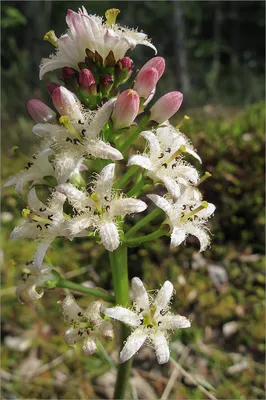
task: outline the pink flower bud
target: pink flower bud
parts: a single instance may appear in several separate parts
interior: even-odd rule
[[[100,78],[100,89],[102,93],[102,95],[107,95],[109,92],[113,84],[113,81],[111,75],[107,74],[106,75],[102,75]]]
[[[60,87],[60,85],[54,82],[51,82],[47,84],[47,89],[50,95],[51,96],[53,92],[56,88]]]
[[[149,119],[156,122],[160,124],[164,122],[170,118],[177,112],[181,105],[183,100],[183,94],[175,91],[176,92],[171,92],[167,94],[162,97],[151,107],[150,112],[150,117]]]
[[[93,75],[92,72],[87,69],[83,69],[80,71],[79,78],[79,83],[82,88],[87,90],[89,91],[91,85],[95,84],[95,80]]]
[[[124,57],[120,59],[117,63],[117,64],[120,68],[122,70],[128,68],[132,68],[133,66],[133,61],[128,57]]]
[[[74,94],[64,87],[62,86],[61,86],[57,88],[52,92],[52,100],[55,107],[61,116],[68,116],[70,120],[74,121],[83,120],[83,118],[78,101],[74,95]]]
[[[112,116],[112,119],[115,129],[119,129],[127,127],[131,125],[135,119],[138,113],[139,109],[140,101],[138,93],[135,90],[129,89],[120,94],[115,104]]]
[[[140,71],[144,70],[148,68],[154,68],[157,70],[158,74],[158,80],[160,79],[164,72],[165,68],[165,61],[163,57],[154,57],[145,64]]]
[[[54,111],[41,101],[37,99],[32,99],[28,101],[27,106],[28,111],[32,118],[38,123],[46,123],[51,121],[56,118],[56,114]]]
[[[62,70],[62,76],[64,81],[69,81],[67,80],[72,79],[76,77],[76,73],[75,70],[69,67],[63,67]]]
[[[147,99],[151,93],[155,88],[158,80],[158,73],[156,69],[154,68],[146,68],[140,70],[137,76],[135,85],[134,86],[134,90],[136,90],[141,98]]]

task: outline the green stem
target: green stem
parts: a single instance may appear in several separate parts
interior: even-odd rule
[[[150,234],[133,238],[125,239],[123,243],[130,245],[136,245],[141,244],[144,242],[146,242],[154,240],[159,238],[165,235],[170,231],[164,227],[165,228],[161,228]]]
[[[137,170],[138,166],[134,166],[136,165],[132,166],[128,169],[128,170],[118,182],[118,186],[119,188],[123,188],[127,183],[131,176],[135,174]]]
[[[84,286],[62,278],[56,283],[56,287],[60,288],[64,288],[77,291],[83,293],[95,296],[100,298],[108,302],[114,302],[114,296],[111,295],[99,288],[88,288]]]
[[[127,245],[123,245],[117,248],[119,249],[109,253],[109,256],[112,269],[113,284],[114,288],[116,304],[126,307],[130,306],[129,288],[128,277],[127,254]],[[132,360],[131,360],[119,365],[118,370],[116,384],[115,388],[114,399],[124,399],[128,385],[128,379],[129,379],[132,362]],[[122,349],[124,342],[127,338],[129,334],[129,329],[124,325],[120,323],[120,339],[121,349]]]
[[[153,211],[148,214],[143,218],[138,221],[131,229],[129,229],[125,236],[126,238],[126,239],[133,235],[133,234],[139,230],[144,226],[154,219],[162,213],[162,211],[160,208],[156,207]]]
[[[141,126],[137,126],[137,127],[132,128],[133,132],[129,138],[124,142],[119,150],[119,151],[123,153],[138,137],[139,135],[142,131],[143,130]]]

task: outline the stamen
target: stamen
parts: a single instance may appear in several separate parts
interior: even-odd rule
[[[178,129],[183,125],[184,121],[189,120],[190,120],[190,117],[187,115],[186,114],[177,126],[176,124],[176,129]]]
[[[66,116],[62,116],[59,118],[59,122],[64,125],[73,136],[80,141],[82,140],[81,137],[75,130],[70,122],[69,118]]]
[[[39,216],[32,213],[31,210],[27,209],[23,209],[22,211],[22,215],[24,219],[31,219],[32,221],[39,222],[43,224],[49,224],[50,227],[50,220]],[[38,228],[38,225],[37,226]]]
[[[118,15],[120,12],[120,10],[118,9],[112,8],[114,9],[108,9],[105,13],[106,20],[106,24],[107,26],[111,26],[115,24],[116,23],[116,19]]]
[[[185,145],[181,145],[183,146],[179,146],[181,147],[173,154],[172,155],[167,161],[167,165],[168,164],[173,160],[178,157],[181,153],[185,153],[186,151],[186,147]]]
[[[192,217],[199,212],[204,209],[208,207],[208,203],[207,201],[203,201],[201,205],[189,213],[183,216],[182,216],[180,220],[183,222],[187,221],[185,220],[190,220],[191,216]]]
[[[198,182],[195,186],[198,186],[207,179],[212,176],[212,174],[206,171],[204,175]]]
[[[58,39],[56,35],[55,34],[54,30],[51,30],[47,32],[44,36],[43,40],[46,41],[50,42],[50,43],[56,47],[57,47],[57,41]]]

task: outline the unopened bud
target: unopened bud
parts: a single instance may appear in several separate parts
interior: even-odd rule
[[[51,121],[55,119],[56,115],[54,111],[41,101],[37,99],[32,99],[28,101],[27,106],[28,111],[32,118],[38,123],[46,123]]]
[[[113,84],[113,81],[111,75],[107,74],[102,76],[101,75],[100,82],[100,89],[103,95],[107,95],[110,90]]]
[[[83,115],[82,115],[78,101],[74,95],[74,94],[64,87],[60,86],[53,91],[52,96],[52,100],[55,107],[59,113],[59,114],[63,116],[67,116],[71,121],[73,120],[77,121],[79,120],[83,121]]]
[[[54,82],[51,82],[47,84],[47,89],[50,95],[51,96],[53,92],[56,88],[60,87],[60,85]]]
[[[119,129],[127,127],[131,125],[135,119],[138,114],[139,109],[140,101],[138,93],[135,90],[129,89],[120,94],[115,104],[112,116],[112,119],[115,129]]]
[[[170,118],[177,112],[181,105],[183,100],[183,94],[179,92],[170,92],[162,97],[154,104],[150,110],[150,117],[149,119],[156,122],[160,124],[164,122]]]
[[[87,69],[82,69],[79,74],[79,84],[81,87],[81,88],[86,90],[90,94],[96,94],[96,84],[95,79],[92,73],[92,72]]]
[[[72,79],[76,78],[76,71],[73,69],[69,67],[63,67],[62,70],[62,76],[64,81],[67,82]]]
[[[140,70],[137,76],[136,81],[134,88],[138,93],[141,98],[147,99],[151,93],[155,88],[158,80],[158,73],[156,69],[154,68],[146,68]]]
[[[165,68],[165,61],[163,57],[155,57],[150,60],[142,67],[140,71],[150,68],[154,68],[157,70],[158,74],[158,80],[160,79],[164,72]]]
[[[115,69],[115,85],[120,85],[124,83],[128,80],[132,73],[133,69],[133,61],[128,57],[122,57],[117,63]]]

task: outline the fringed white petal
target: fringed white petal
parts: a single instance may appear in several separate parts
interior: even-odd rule
[[[107,308],[104,310],[104,314],[112,318],[120,321],[132,327],[136,327],[140,325],[140,319],[139,315],[134,312],[130,310],[120,306],[118,306],[111,308]]]
[[[149,299],[148,294],[146,290],[142,281],[137,277],[136,277],[132,279],[132,288],[135,304],[135,306],[138,312],[139,311],[141,310],[145,313],[149,308]]]
[[[107,122],[112,112],[114,104],[116,98],[110,100],[106,103],[97,111],[96,115],[92,121],[88,128],[88,132],[89,138],[93,139],[97,137]]]
[[[100,140],[96,140],[98,141],[88,141],[86,146],[87,150],[88,153],[93,155],[95,157],[103,159],[118,160],[119,160],[123,159],[123,155],[115,148],[111,146],[111,145]]]
[[[35,188],[33,188],[29,191],[27,199],[29,208],[33,211],[37,213],[40,213],[40,209],[45,209],[46,207],[46,205],[40,201],[38,197],[37,196]]]
[[[147,195],[147,197],[151,200],[160,208],[161,208],[170,218],[173,207],[171,203],[166,199],[158,195],[152,194],[151,195]]]
[[[168,307],[172,296],[173,295],[173,291],[174,289],[172,283],[169,281],[165,281],[165,282],[159,291],[154,301],[154,305],[156,306],[156,316],[162,310],[166,311]]]
[[[53,241],[55,237],[53,234],[53,236],[51,235],[50,237],[43,240],[39,243],[35,251],[34,258],[33,262],[38,269],[40,269],[46,252],[50,245]]]
[[[199,226],[198,226],[191,224],[187,224],[186,229],[187,234],[190,234],[198,238],[198,239],[200,243],[200,252],[204,251],[209,246],[210,242],[210,238],[205,229]]]
[[[80,320],[80,319],[84,313],[83,309],[78,305],[74,298],[71,294],[70,294],[66,296],[62,303],[62,307],[64,315],[65,318],[71,321],[72,320],[77,321],[75,320]]]
[[[103,321],[99,327],[100,333],[105,337],[109,339],[113,339],[114,337],[113,327],[111,323],[103,320]]]
[[[196,214],[200,218],[206,219],[210,217],[214,212],[216,208],[214,204],[210,203],[209,202],[207,208],[205,208]]]
[[[173,178],[169,177],[163,177],[162,180],[165,186],[171,197],[174,201],[177,200],[180,195],[180,187],[178,183]]]
[[[170,243],[171,248],[173,248],[179,246],[186,238],[187,234],[185,226],[184,228],[182,228],[174,227],[171,236],[171,245]]]
[[[168,362],[170,357],[170,353],[169,348],[167,341],[167,340],[164,334],[160,332],[153,334],[151,338],[153,342],[157,358],[159,364],[164,364]]]
[[[160,329],[170,330],[174,330],[183,328],[187,328],[191,326],[190,320],[186,318],[186,317],[178,315],[166,315],[162,317],[161,316],[161,320]]]
[[[64,338],[66,342],[69,346],[71,346],[75,345],[78,341],[82,340],[82,336],[80,335],[79,334],[79,328],[75,328],[71,327],[65,332]]]
[[[153,169],[153,165],[151,160],[146,156],[140,155],[134,155],[130,157],[129,158],[127,165],[128,166],[137,165],[143,168],[148,170],[152,170]]]
[[[103,203],[105,197],[111,198],[111,193],[114,177],[115,169],[115,165],[116,164],[112,163],[104,167],[99,176],[95,185],[94,191],[100,198]]]
[[[109,251],[113,251],[117,249],[120,243],[120,240],[118,230],[114,222],[104,222],[99,225],[98,230],[99,228],[99,233],[102,243],[107,250]]]
[[[112,216],[121,216],[129,214],[143,212],[147,207],[146,203],[140,200],[132,198],[125,198],[121,199],[115,200],[111,202],[111,207],[110,212]]]
[[[76,187],[69,183],[65,183],[57,186],[56,189],[59,192],[63,193],[67,198],[71,205],[78,211],[85,211],[88,204],[93,203],[85,192],[76,188]]]
[[[137,353],[140,348],[144,343],[147,337],[147,334],[144,329],[136,329],[128,338],[125,345],[120,353],[120,359],[121,363],[123,363],[128,360],[135,354]]]
[[[144,137],[148,142],[149,144],[150,153],[152,158],[157,158],[159,157],[161,152],[159,140],[158,139],[153,132],[149,131],[143,131],[140,136]]]
[[[72,220],[67,221],[65,225],[65,229],[69,234],[69,238],[72,239],[75,237],[80,237],[79,235],[81,232],[83,237],[85,234],[84,230],[93,226],[93,219],[91,215],[86,213],[85,215],[80,215],[71,219]]]

